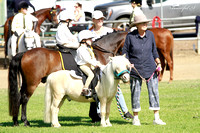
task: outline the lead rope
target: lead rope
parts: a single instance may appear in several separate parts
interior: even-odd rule
[[[117,98],[116,99],[117,103],[117,107],[120,114],[122,118],[129,121],[131,119],[124,117],[124,116],[121,109],[119,105],[119,93],[120,85],[118,83],[117,90]]]
[[[143,78],[134,66],[132,67],[143,81],[148,82],[149,82],[149,81],[153,76],[155,73],[154,71],[153,73],[150,77],[150,78],[146,80],[144,77]],[[161,68],[159,66],[156,70],[157,71],[155,72],[159,72]],[[158,80],[160,78],[160,74],[158,73]]]

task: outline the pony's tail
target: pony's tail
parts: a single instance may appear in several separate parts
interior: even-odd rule
[[[50,84],[50,75],[47,79],[46,87],[44,88],[46,88],[45,91],[45,102],[44,117],[44,122],[46,123],[50,123],[51,121],[51,108],[52,98]]]
[[[10,116],[18,116],[20,103],[20,93],[18,91],[18,79],[17,79],[19,72],[20,74],[21,68],[21,60],[24,53],[20,53],[18,54],[12,58],[11,62],[10,63],[8,77],[8,88],[9,104],[9,112]]]

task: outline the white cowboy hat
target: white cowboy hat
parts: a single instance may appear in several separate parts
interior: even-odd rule
[[[99,10],[95,10],[92,15],[92,18],[96,19],[105,18],[103,15],[103,13]]]
[[[135,14],[134,19],[134,23],[133,21],[130,25],[130,27],[136,26],[134,25],[142,23],[148,22],[147,23],[151,21],[145,17],[147,16],[144,15],[144,13],[138,13],[140,14]]]

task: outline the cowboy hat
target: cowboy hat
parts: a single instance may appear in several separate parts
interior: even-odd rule
[[[146,16],[142,13],[138,13],[140,14],[135,14],[134,18],[134,22],[131,23],[130,26],[131,27],[135,26],[136,24],[145,23],[146,21],[146,23],[150,22],[150,20],[146,18]]]

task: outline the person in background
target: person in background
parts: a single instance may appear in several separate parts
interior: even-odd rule
[[[141,9],[140,8],[142,4],[142,0],[130,0],[131,5],[133,9],[133,10],[130,16],[129,23],[130,26],[128,27],[134,27],[130,24],[132,24],[133,21],[134,23],[134,18],[135,14],[138,14],[143,13]]]
[[[103,21],[105,17],[104,17],[102,12],[98,10],[97,10],[93,12],[92,16],[93,26],[89,29],[93,32],[94,36],[93,41],[94,41],[99,38],[106,34],[114,32],[113,31],[113,29],[108,27],[103,26]],[[124,114],[124,117],[128,118],[132,118],[134,117],[130,114],[126,105],[124,97],[120,88],[118,88],[119,92],[118,90],[119,97],[116,93],[116,101],[118,96],[119,98],[119,103],[122,110]],[[99,108],[96,112],[100,114],[100,105]]]
[[[72,21],[74,18],[73,14],[71,14],[66,10],[65,10],[61,12],[59,16],[60,22],[57,29],[56,35],[56,39],[57,43],[66,47],[69,48],[77,49],[79,47],[79,43],[77,37],[70,32],[69,27],[70,26]]]
[[[89,86],[93,78],[94,78],[94,74],[92,70],[96,67],[101,66],[100,62],[97,61],[94,55],[93,51],[91,47],[92,43],[92,39],[94,36],[91,31],[87,30],[82,30],[78,35],[78,39],[80,43],[80,47],[77,50],[77,57],[76,55],[75,60],[77,64],[78,65],[79,65],[81,70],[88,76],[86,80],[85,84],[82,91],[82,95],[87,97],[91,97],[92,95],[92,91],[90,87],[89,89]]]
[[[36,43],[36,45],[40,47],[41,46],[40,39],[39,35],[35,32],[36,30],[37,23],[38,19],[32,15],[27,12],[27,9],[29,5],[24,1],[21,1],[18,6],[19,11],[18,9],[19,14],[18,12],[14,17],[11,25],[11,29],[13,33],[12,37],[11,38],[11,42],[12,56],[15,56],[16,54],[17,38],[27,30],[33,31],[32,32],[32,33],[35,39]],[[31,30],[33,29],[34,31]]]
[[[81,4],[77,2],[74,7],[75,8],[74,13],[74,22],[81,22],[79,23],[84,22],[85,22],[85,14],[83,10],[82,9],[82,4]],[[86,29],[84,25],[85,24],[78,24],[76,25],[75,25],[71,27],[70,26],[70,31],[73,32],[73,31],[78,32],[82,31],[82,30]]]
[[[134,20],[133,25],[137,27],[137,29],[127,34],[125,42],[123,47],[122,54],[126,54],[126,56],[129,60],[131,63],[133,68],[130,74],[131,76],[130,83],[131,95],[131,99],[133,114],[134,114],[133,125],[140,126],[141,124],[138,115],[141,110],[140,101],[140,96],[142,83],[142,79],[145,79],[147,84],[149,99],[149,110],[153,110],[155,119],[153,120],[153,124],[162,125],[166,125],[166,123],[161,120],[159,116],[159,112],[160,108],[159,101],[158,82],[157,73],[161,71],[161,64],[158,53],[157,52],[155,40],[153,33],[151,31],[147,30],[147,25],[149,21],[144,14],[138,14],[134,16]]]

